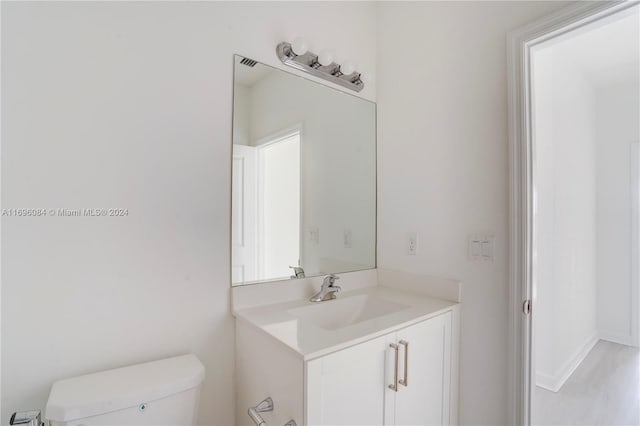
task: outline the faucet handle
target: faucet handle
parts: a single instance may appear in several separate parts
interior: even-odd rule
[[[334,286],[335,280],[339,279],[341,278],[333,274],[331,274],[324,277],[321,287],[320,291],[313,296],[310,300],[312,302],[319,302],[327,300],[331,300],[336,298],[336,294],[342,289],[338,286]]]
[[[294,275],[290,277],[292,278],[305,278],[305,273],[303,267],[299,266],[289,266],[289,268],[293,269],[294,273]]]
[[[335,281],[340,279],[340,277],[334,274],[327,275],[324,279],[323,285],[332,286],[332,288],[335,282]]]

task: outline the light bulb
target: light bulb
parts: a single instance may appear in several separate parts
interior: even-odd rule
[[[307,40],[301,37],[296,37],[291,44],[291,47],[293,51],[296,55],[301,55],[305,54],[308,50],[308,45]]]
[[[345,75],[349,75],[353,73],[355,71],[355,67],[351,62],[347,61],[348,62],[344,62],[340,67],[340,72]]]
[[[371,83],[372,81],[372,76],[370,72],[363,72],[360,76],[361,81],[366,84]]]
[[[321,65],[326,66],[331,65],[333,62],[334,56],[332,51],[328,49],[324,49],[319,53],[318,57],[318,61]]]

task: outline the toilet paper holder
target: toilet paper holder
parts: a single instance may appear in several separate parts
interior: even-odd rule
[[[274,411],[274,405],[273,401],[271,397],[268,397],[262,401],[255,406],[248,409],[248,415],[257,426],[266,426],[266,423],[259,413]],[[297,426],[296,422],[292,418],[283,426]]]

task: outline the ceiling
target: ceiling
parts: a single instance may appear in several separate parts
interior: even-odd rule
[[[581,30],[571,33],[553,45],[554,52],[576,64],[584,73],[587,78],[596,86],[604,86],[616,83],[640,82],[640,7],[635,6],[613,18]]]

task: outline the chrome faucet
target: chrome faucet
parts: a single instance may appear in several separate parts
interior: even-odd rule
[[[10,419],[10,425],[15,425],[38,426],[44,426],[41,420],[41,412],[38,410],[31,410],[33,411],[19,412],[14,412]]]
[[[324,278],[320,291],[311,298],[310,299],[311,302],[319,302],[323,301],[332,300],[336,298],[336,293],[340,291],[341,287],[334,285],[336,280],[341,278],[333,274],[330,274]]]

